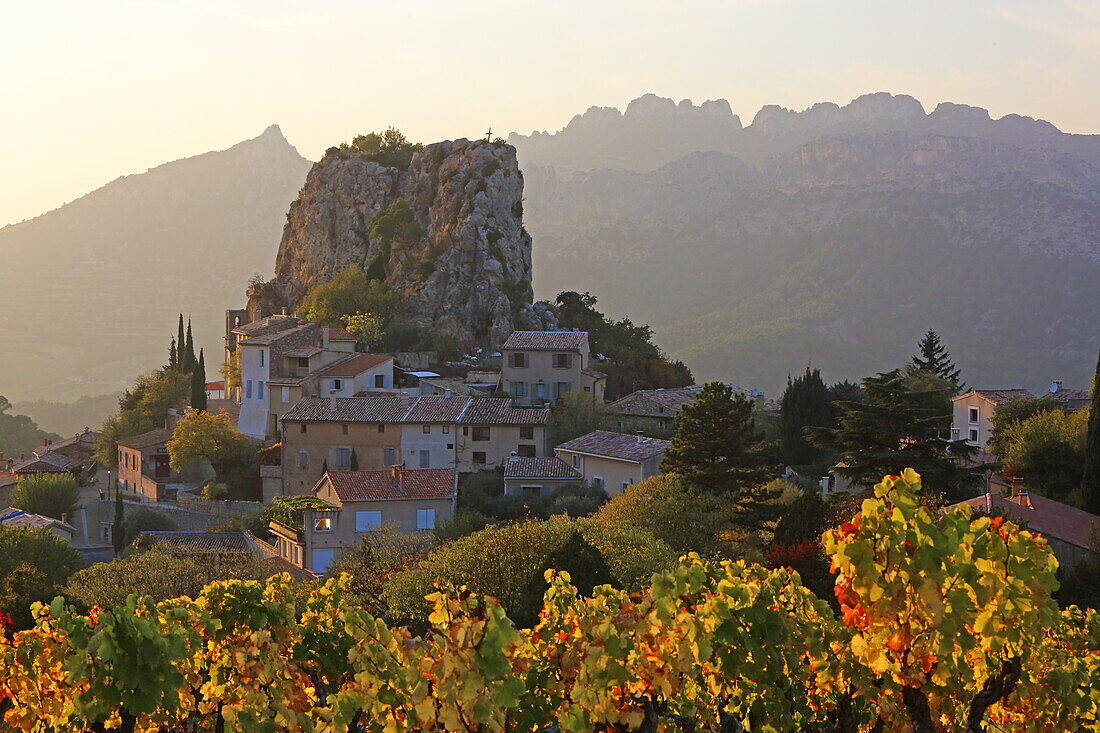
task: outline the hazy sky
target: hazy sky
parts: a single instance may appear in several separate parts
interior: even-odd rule
[[[0,28],[0,86],[0,225],[40,214],[111,180],[173,159],[229,146],[276,122],[304,155],[315,160],[325,148],[361,132],[394,124],[419,141],[478,136],[490,125],[498,132],[559,128],[590,105],[619,106],[646,92],[697,101],[724,96],[746,124],[764,103],[802,109],[817,101],[846,102],[864,92],[885,91],[913,94],[929,109],[943,99],[987,107],[995,117],[1012,112],[1043,118],[1070,132],[1100,132],[1100,3],[1095,0],[985,0],[902,2],[895,0],[743,0],[680,2],[602,1],[313,0],[309,2],[225,0],[100,0],[20,2],[5,0]]]

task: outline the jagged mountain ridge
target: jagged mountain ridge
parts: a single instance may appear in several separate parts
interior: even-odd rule
[[[529,184],[528,224],[536,241],[536,289],[543,297],[563,288],[592,290],[611,311],[654,324],[659,341],[703,377],[725,378],[775,391],[811,360],[833,378],[853,377],[895,365],[911,353],[915,339],[929,326],[940,330],[973,383],[1038,386],[1055,377],[1084,384],[1093,364],[1098,336],[1090,318],[1100,299],[1100,173],[1097,136],[1065,136],[1047,123],[1011,117],[996,121],[963,105],[943,105],[927,116],[911,98],[870,95],[842,108],[818,105],[803,114],[764,109],[744,131],[720,105],[698,107],[646,100],[642,116],[634,102],[625,114],[600,112],[534,144],[514,135]],[[744,158],[714,149],[714,137],[699,139],[700,149],[650,170],[668,130],[683,118],[718,121],[739,135]],[[597,126],[618,164],[612,168],[561,173],[602,138],[592,135]],[[623,142],[644,125],[659,139],[625,148]],[[922,130],[953,120],[961,123],[947,134]],[[751,132],[759,145],[748,150]]]
[[[293,200],[310,165],[273,125],[257,137],[229,148],[167,163],[140,174],[123,176],[74,201],[38,217],[0,229],[0,253],[5,280],[0,297],[0,391],[11,399],[69,399],[121,389],[137,374],[165,361],[164,347],[179,311],[191,314],[198,343],[217,350],[224,308],[239,301],[240,283],[271,261],[289,202]]]
[[[499,344],[517,327],[537,328],[543,325],[532,307],[531,240],[522,223],[523,180],[512,145],[463,139],[432,144],[413,154],[407,171],[380,165],[355,152],[332,147],[311,170],[297,200],[291,204],[275,264],[275,279],[249,288],[249,312],[254,319],[285,307],[294,312],[309,289],[353,265],[386,279],[400,296],[402,316],[420,325],[464,341],[470,339]],[[406,204],[416,225],[404,239],[392,240],[375,229],[376,217]]]

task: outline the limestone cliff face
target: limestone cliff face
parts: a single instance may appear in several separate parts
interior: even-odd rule
[[[512,145],[463,140],[436,143],[415,154],[407,171],[381,166],[355,153],[332,148],[311,170],[297,200],[291,204],[276,261],[275,279],[249,288],[249,308],[254,317],[297,306],[309,288],[354,265],[390,282],[402,297],[405,317],[458,338],[501,342],[514,328],[545,328],[545,311],[532,309],[531,238],[522,225],[523,180]]]

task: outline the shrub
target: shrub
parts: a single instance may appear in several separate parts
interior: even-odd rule
[[[124,545],[130,545],[142,532],[163,531],[173,531],[177,529],[175,522],[164,512],[148,507],[137,507],[126,512],[122,527]]]
[[[85,565],[84,560],[68,543],[44,529],[27,527],[0,529],[0,611],[9,615],[17,628],[28,628],[32,622],[30,607],[36,601],[46,602],[56,595],[58,587],[73,573]]]
[[[75,477],[67,473],[39,473],[21,478],[9,496],[9,504],[13,507],[32,513],[59,519],[73,513],[77,507],[80,497],[80,491]]]

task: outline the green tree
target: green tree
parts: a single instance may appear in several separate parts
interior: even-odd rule
[[[356,338],[356,343],[359,350],[368,352],[383,338],[381,319],[373,314],[367,313],[357,313],[343,318],[344,326],[348,333]]]
[[[59,435],[41,430],[30,417],[23,415],[14,415],[8,413],[12,406],[5,396],[0,395],[0,454],[8,456],[18,456],[32,451],[47,440],[59,440]]]
[[[99,461],[108,467],[116,467],[118,459],[117,443],[121,440],[163,427],[168,408],[186,406],[190,397],[190,375],[177,370],[162,369],[153,373],[138,377],[133,387],[125,392],[119,399],[119,411],[105,421],[96,442],[96,454]]]
[[[999,457],[1003,457],[1008,447],[1006,439],[1007,431],[1013,426],[1023,422],[1033,416],[1044,412],[1059,411],[1063,409],[1061,404],[1051,396],[1047,395],[1037,399],[1013,399],[998,405],[991,418],[991,424],[990,437],[987,446],[990,451]]]
[[[987,466],[976,464],[972,460],[978,449],[963,440],[951,440],[945,436],[945,419],[949,425],[950,415],[942,405],[949,388],[939,387],[929,391],[912,391],[912,384],[929,379],[900,368],[863,379],[862,386],[867,402],[848,401],[835,403],[840,411],[837,428],[807,428],[807,434],[812,444],[837,454],[843,463],[835,470],[861,488],[871,488],[885,475],[896,475],[907,467],[913,467],[923,476],[925,487],[940,492],[963,492],[981,485]]]
[[[1023,479],[1030,490],[1049,497],[1064,500],[1081,485],[1090,415],[1085,411],[1066,413],[1059,409],[1039,413],[1008,427],[1004,434],[1004,453],[1002,457],[1010,473]]]
[[[615,422],[615,416],[603,401],[595,398],[593,394],[577,390],[568,392],[556,401],[553,408],[553,444],[558,445],[572,439],[589,433],[596,430],[611,430]]]
[[[350,143],[345,143],[340,146],[340,150],[357,153],[383,166],[395,167],[401,170],[407,170],[415,153],[423,150],[423,144],[410,142],[406,136],[398,130],[391,126],[381,133],[372,132],[355,136]]]
[[[371,313],[385,325],[393,315],[397,304],[396,294],[386,282],[370,278],[359,266],[353,266],[332,277],[329,281],[313,286],[307,293],[299,307],[299,314],[303,319],[332,327],[343,327],[345,317],[360,313]]]
[[[591,350],[605,359],[594,367],[607,375],[605,397],[611,401],[636,390],[686,386],[695,383],[690,370],[681,361],[670,361],[652,341],[652,330],[646,325],[635,325],[628,317],[615,322],[596,309],[597,299],[589,293],[565,291],[558,294],[556,301],[559,309],[559,326],[564,329],[575,329],[588,332]]]
[[[391,575],[413,566],[421,559],[427,556],[432,547],[432,540],[420,534],[405,532],[394,526],[384,526],[378,531],[366,534],[357,546],[340,555],[329,569],[328,576],[336,578],[345,573],[351,577],[350,589],[356,594],[363,606],[376,616],[389,616],[389,611],[382,592]]]
[[[178,317],[178,324],[176,341],[177,349],[177,365],[183,371],[189,371],[186,368],[186,338],[184,326],[184,320],[181,312]]]
[[[38,473],[20,478],[10,495],[8,501],[11,506],[33,513],[58,519],[70,516],[76,511],[80,497],[80,491],[75,477],[69,473]]]
[[[186,331],[186,341],[181,362],[181,367],[184,372],[190,373],[194,371],[197,362],[192,334],[191,321],[188,317]]]
[[[1091,513],[1100,515],[1100,359],[1099,357],[1092,387],[1092,402],[1089,416],[1081,485],[1081,502],[1082,508]]]
[[[719,382],[709,382],[703,386],[694,402],[682,408],[675,418],[675,431],[671,445],[662,459],[661,472],[678,474],[700,489],[717,493],[736,492],[759,484],[766,480],[772,468],[767,459],[761,435],[756,431],[752,403],[739,393],[735,394],[729,385]]]
[[[226,482],[235,468],[245,461],[249,448],[248,439],[233,426],[230,416],[226,413],[212,414],[189,409],[177,425],[167,446],[171,467],[176,471],[182,471],[187,463],[194,459],[205,460],[213,468],[218,483]]]
[[[0,610],[9,614],[18,628],[28,628],[32,622],[30,606],[35,601],[47,602],[57,594],[57,589],[74,572],[84,566],[84,560],[68,543],[43,528],[19,527],[7,529],[0,528]]]
[[[191,408],[205,412],[207,408],[206,383],[204,356],[200,349],[200,357],[191,373],[190,396],[189,402]]]
[[[948,351],[941,341],[939,335],[930,328],[918,345],[918,353],[912,357],[912,364],[918,368],[932,373],[949,382],[954,388],[954,394],[961,394],[966,388],[960,378],[961,372],[955,365]]]
[[[354,471],[359,471],[359,463],[356,451],[354,446],[351,451],[349,463],[349,470]]]
[[[169,353],[169,359],[165,369],[178,369],[178,354],[176,341],[174,335],[171,339]]]
[[[175,522],[164,512],[148,507],[136,507],[126,515],[121,525],[122,529],[123,545],[127,546],[132,544],[135,538],[143,532],[160,531],[173,531],[177,529]]]
[[[823,459],[823,453],[806,440],[804,429],[809,426],[830,427],[834,425],[832,402],[819,370],[807,367],[805,374],[794,379],[788,378],[788,384],[781,401],[781,426],[782,454],[785,461],[792,465],[807,465],[817,463]]]

